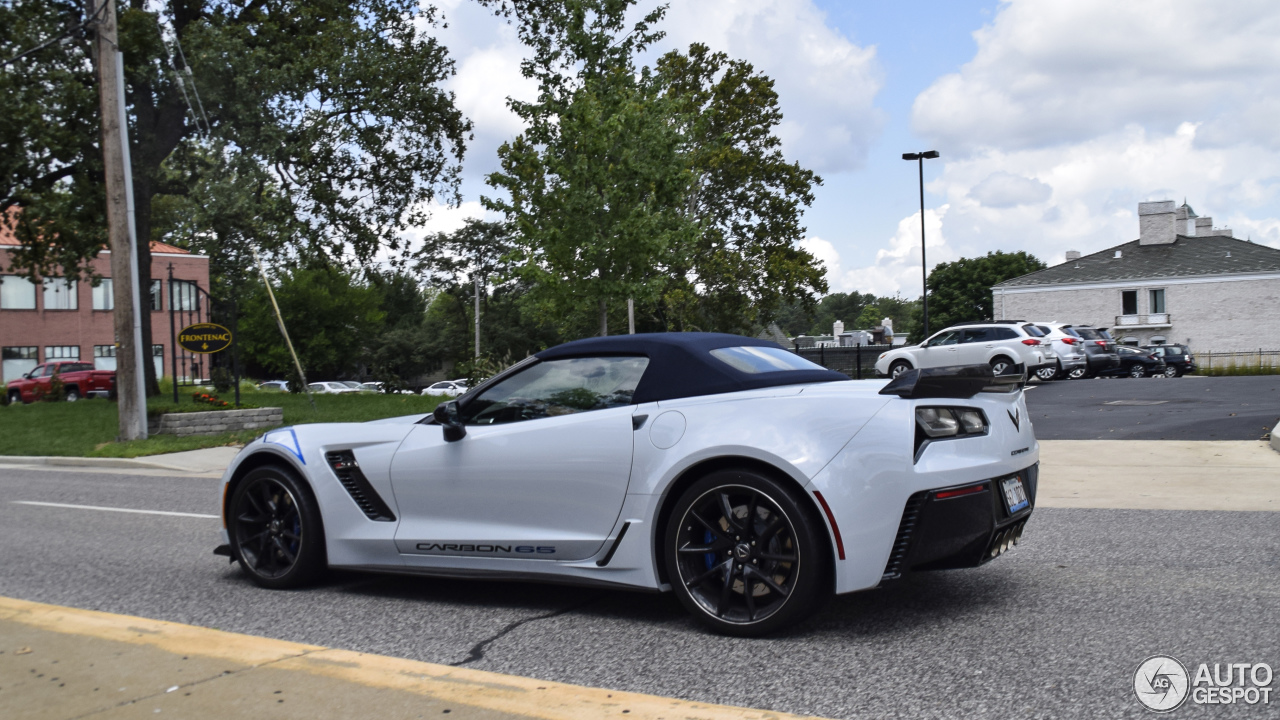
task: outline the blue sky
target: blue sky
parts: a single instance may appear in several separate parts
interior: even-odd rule
[[[969,0],[873,2],[824,0],[671,0],[660,52],[700,41],[750,63],[775,80],[785,118],[778,131],[787,157],[817,171],[825,181],[805,219],[808,231],[801,244],[824,262],[831,290],[919,295],[920,286],[919,218],[916,167],[900,159],[903,152],[936,148],[943,156],[925,164],[929,265],[998,250],[1027,250],[1049,263],[1060,262],[1066,250],[1097,251],[1137,237],[1136,203],[1145,199],[1187,199],[1196,210],[1245,237],[1280,248],[1280,103],[1280,4],[1271,0],[1070,0]],[[450,24],[438,32],[457,62],[457,75],[446,84],[476,127],[466,163],[461,208],[439,208],[423,232],[453,229],[469,216],[479,216],[484,174],[496,168],[496,148],[521,130],[505,106],[506,97],[530,97],[534,89],[517,71],[524,52],[511,27],[468,0],[437,0]]]

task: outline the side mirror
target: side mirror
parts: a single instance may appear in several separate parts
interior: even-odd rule
[[[466,434],[466,430],[460,419],[456,401],[450,401],[437,406],[433,413],[434,420],[442,426],[444,438],[447,442],[454,442],[462,439]]]

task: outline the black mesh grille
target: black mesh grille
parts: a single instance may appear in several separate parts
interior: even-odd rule
[[[910,496],[907,500],[891,554],[886,566],[882,580],[894,579],[901,576],[911,539],[913,535],[918,521],[920,510],[929,491],[920,491]]]
[[[371,520],[389,522],[395,521],[395,516],[361,471],[351,450],[326,453],[326,458],[335,475],[365,515]]]

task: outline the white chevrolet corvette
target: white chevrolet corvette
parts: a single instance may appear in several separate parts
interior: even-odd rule
[[[1017,541],[1034,506],[1039,450],[1023,400],[1024,373],[996,376],[988,365],[911,370],[890,381],[851,381],[766,341],[723,334],[671,333],[591,338],[542,351],[426,415],[359,423],[301,425],[273,430],[246,446],[224,474],[222,554],[230,556],[259,585],[278,589],[306,584],[329,567],[453,577],[539,579],[675,592],[694,617],[719,632],[755,636],[792,624],[813,611],[827,595],[872,588],[913,571],[977,566],[996,557]]]

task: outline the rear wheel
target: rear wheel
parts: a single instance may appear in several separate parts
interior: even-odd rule
[[[1080,379],[1088,376],[1088,372],[1086,367],[1079,367],[1081,368],[1076,368],[1067,373],[1067,377],[1070,379]]]
[[[1141,378],[1146,376],[1146,371],[1144,366],[1140,365],[1135,365],[1128,371],[1128,376],[1132,378]]]
[[[1035,373],[1036,377],[1045,382],[1051,381],[1059,377],[1059,370],[1055,365],[1038,369]]]
[[[1164,376],[1168,378],[1178,378],[1181,374],[1176,366],[1167,366],[1164,371]]]
[[[65,394],[67,402],[77,402],[81,397],[79,389],[74,386],[66,388]]]
[[[912,369],[911,364],[904,360],[899,360],[891,364],[889,371],[890,377],[895,378],[902,374],[902,373]]]
[[[290,471],[274,464],[252,470],[238,485],[233,495],[227,518],[233,556],[239,560],[242,568],[257,585],[276,589],[297,587],[315,580],[326,567],[323,532],[319,510],[309,489]]]
[[[992,370],[995,375],[1001,375],[1014,365],[1013,361],[1003,356],[998,356],[991,361],[990,363]]]
[[[717,632],[740,636],[760,636],[800,621],[813,612],[830,593],[829,549],[823,520],[803,504],[808,500],[769,477],[748,469],[719,470],[695,482],[678,500],[669,519],[664,546],[667,575],[678,598],[697,620]]]

